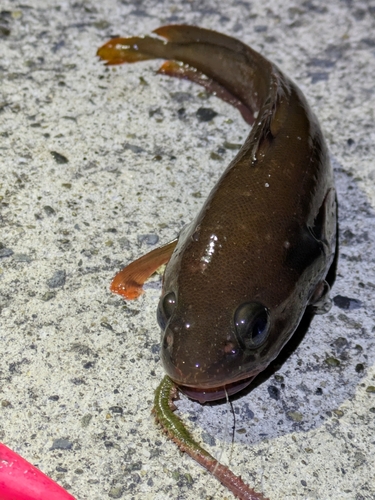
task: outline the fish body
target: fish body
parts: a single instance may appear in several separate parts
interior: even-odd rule
[[[161,72],[194,80],[238,107],[246,120],[254,124],[243,146],[219,179],[194,221],[183,229],[177,241],[151,252],[128,266],[115,278],[111,289],[124,295],[132,289],[136,290],[160,263],[167,261],[157,319],[162,329],[161,356],[166,373],[189,396],[202,402],[221,398],[242,389],[275,358],[296,329],[307,307],[313,305],[322,310],[327,308],[329,287],[324,280],[334,259],[336,236],[336,199],[333,175],[326,144],[318,121],[298,87],[275,65],[240,41],[212,31],[189,26],[173,25],[160,28],[155,32],[168,41],[153,37],[118,39],[110,41],[97,53],[111,64],[157,58],[181,62],[162,65]]]

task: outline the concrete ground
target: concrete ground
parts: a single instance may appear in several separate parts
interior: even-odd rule
[[[375,342],[374,311],[375,174],[375,1],[294,1],[290,0],[218,1],[70,1],[36,0],[25,2],[2,0],[0,16],[0,335],[0,440],[66,487],[78,500],[233,498],[213,478],[166,439],[154,423],[151,411],[154,391],[163,375],[158,350],[160,335],[155,316],[160,290],[160,276],[152,278],[140,300],[126,303],[108,291],[110,280],[120,267],[155,246],[170,241],[197,212],[215,182],[249,132],[237,111],[189,83],[155,75],[155,61],[108,69],[94,56],[98,47],[114,35],[144,34],[165,23],[193,23],[235,36],[270,58],[298,83],[321,121],[335,167],[340,208],[340,255],[336,280],[331,294],[336,300],[329,314],[315,317],[297,349],[260,385],[233,401],[235,420],[234,442],[231,446],[233,418],[226,404],[201,405],[183,398],[178,406],[185,421],[207,448],[271,500],[291,499],[350,500],[375,499]],[[198,108],[211,108],[218,114],[209,122],[198,121]]]

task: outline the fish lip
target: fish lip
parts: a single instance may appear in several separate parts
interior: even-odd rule
[[[230,396],[240,391],[249,385],[252,380],[254,379],[255,375],[252,375],[243,379],[220,386],[206,388],[202,387],[186,386],[174,381],[180,390],[191,399],[196,400],[202,403],[224,399],[228,396]]]

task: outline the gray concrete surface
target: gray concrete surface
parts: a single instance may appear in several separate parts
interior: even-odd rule
[[[107,290],[111,279],[120,267],[159,243],[168,242],[192,219],[222,170],[236,153],[223,144],[244,142],[248,129],[236,111],[194,85],[157,76],[153,62],[107,69],[95,57],[96,49],[113,35],[145,34],[162,24],[173,22],[193,23],[234,35],[269,57],[300,85],[320,119],[335,165],[340,206],[340,255],[337,278],[331,294],[356,300],[337,299],[329,315],[315,317],[303,341],[276,372],[251,392],[233,401],[236,422],[234,443],[231,447],[232,417],[226,405],[199,405],[183,398],[179,403],[181,415],[205,445],[252,485],[272,499],[375,500],[375,360],[374,305],[375,157],[375,1],[218,1],[67,1],[37,0],[25,2],[2,0],[0,18],[0,308],[0,403],[0,439],[70,490],[79,500],[115,498],[156,499],[233,498],[213,478],[166,440],[154,423],[151,413],[153,393],[163,374],[158,355],[159,330],[154,316],[160,290],[160,277],[153,278],[139,301],[127,304]],[[199,122],[195,112],[203,105],[219,113],[210,123]],[[182,120],[180,108],[187,110]]]

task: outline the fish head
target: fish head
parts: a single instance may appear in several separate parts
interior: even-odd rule
[[[166,269],[162,294],[158,308],[158,322],[162,329],[161,358],[166,374],[191,398],[203,402],[220,399],[240,391],[250,383],[257,374],[264,370],[277,355],[296,329],[307,306],[315,284],[318,264],[315,260],[302,272],[298,273],[283,261],[272,262],[276,257],[264,255],[264,259],[257,264],[256,257],[249,257],[249,252],[242,254],[241,249],[237,249],[235,266],[224,257],[225,251],[220,259],[220,245],[217,245],[218,256],[207,262],[182,245],[178,245]]]

